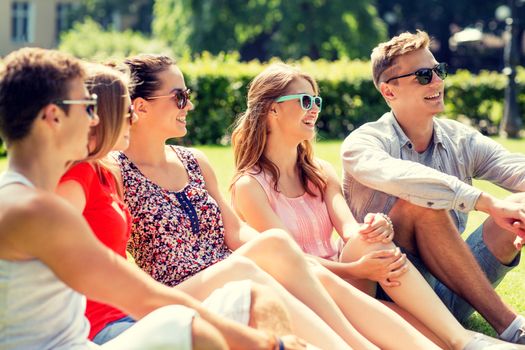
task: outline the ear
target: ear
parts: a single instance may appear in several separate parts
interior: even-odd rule
[[[40,113],[39,119],[41,119],[50,125],[54,127],[55,127],[61,123],[61,119],[65,114],[62,109],[61,109],[55,104],[48,104],[47,106],[43,107]]]
[[[133,106],[136,113],[140,113],[140,118],[143,118],[145,113],[147,113],[148,109],[148,101],[143,98],[139,97],[134,100],[133,101]]]
[[[269,114],[269,115],[273,117],[277,117],[278,115],[278,104],[274,102],[270,105]]]
[[[384,82],[381,82],[379,88],[380,91],[382,95],[387,102],[389,102],[395,99],[396,97],[395,91],[392,89],[391,85],[388,84]]]

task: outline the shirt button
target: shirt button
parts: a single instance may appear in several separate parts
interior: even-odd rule
[[[409,149],[412,149],[412,145],[413,144],[409,143],[407,145]]]

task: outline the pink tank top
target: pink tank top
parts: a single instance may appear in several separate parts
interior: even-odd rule
[[[331,260],[337,260],[339,254],[338,245],[332,238],[333,226],[326,206],[320,195],[314,197],[306,192],[302,195],[294,198],[290,198],[275,190],[269,176],[262,172],[258,173],[252,172],[248,174],[257,180],[264,190],[268,198],[270,206],[283,223],[289,232],[305,253]]]

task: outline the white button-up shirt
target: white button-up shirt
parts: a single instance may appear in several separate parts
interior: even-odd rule
[[[472,186],[472,178],[487,180],[513,192],[525,191],[525,155],[510,153],[499,144],[469,127],[453,120],[434,118],[434,128],[433,139],[426,151],[421,154],[415,151],[410,140],[405,134],[392,113],[388,112],[376,121],[365,124],[350,134],[344,141],[341,151],[343,162],[343,190],[346,200],[357,220],[362,221],[367,213],[372,212],[388,213],[398,197],[417,205],[437,209],[449,209],[461,233],[465,228],[468,211],[473,210],[481,191]]]

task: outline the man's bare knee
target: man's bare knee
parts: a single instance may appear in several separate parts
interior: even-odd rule
[[[290,316],[283,301],[280,298],[271,288],[256,283],[252,283],[250,318],[249,324],[251,327],[267,331],[279,335],[291,334],[291,325]]]
[[[192,323],[192,350],[219,350],[228,349],[227,343],[222,335],[216,328],[206,321],[198,317],[195,317]]]

